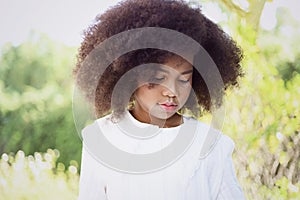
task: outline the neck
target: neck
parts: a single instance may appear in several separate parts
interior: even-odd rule
[[[158,126],[161,128],[169,128],[178,126],[182,124],[183,123],[183,119],[182,116],[176,113],[172,116],[167,119],[160,119],[153,116],[151,116],[147,113],[144,113],[138,112],[134,109],[130,111],[130,112],[135,119],[143,123],[146,123]]]

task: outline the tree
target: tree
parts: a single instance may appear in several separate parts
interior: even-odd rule
[[[246,76],[240,80],[240,88],[229,91],[225,100],[226,104],[226,116],[223,131],[231,136],[236,143],[236,152],[234,158],[238,176],[248,199],[299,199],[300,177],[300,144],[299,140],[300,132],[299,122],[300,110],[300,92],[299,88],[300,82],[300,76],[297,71],[300,42],[298,38],[299,33],[291,34],[288,38],[282,34],[282,28],[291,23],[295,26],[294,20],[288,15],[277,15],[278,23],[275,30],[267,31],[261,30],[259,26],[260,19],[266,0],[248,0],[248,7],[244,8],[230,0],[215,0],[227,15],[229,20],[224,25],[230,28],[231,35],[243,49],[244,54],[243,68]],[[284,71],[283,66],[289,69]]]
[[[231,0],[214,0],[221,3],[231,12],[235,13],[240,19],[244,19],[245,20],[247,25],[251,27],[256,31],[259,29],[259,23],[261,15],[263,11],[264,6],[267,1],[272,2],[272,0],[247,0],[248,6],[245,8],[241,7],[243,6],[238,5]]]
[[[33,33],[28,41],[18,46],[6,45],[2,51],[0,66],[0,110],[0,153],[7,152],[16,152],[21,149],[27,154],[32,154],[37,151],[45,152],[49,148],[56,148],[61,152],[59,160],[67,164],[71,160],[80,160],[81,150],[81,143],[75,128],[72,115],[72,68],[74,67],[75,55],[75,49],[61,45],[50,40],[44,35]]]

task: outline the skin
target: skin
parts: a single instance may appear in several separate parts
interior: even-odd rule
[[[153,82],[145,84],[141,84],[135,92],[134,94],[135,104],[133,110],[131,110],[131,114],[138,120],[144,123],[147,123],[159,126],[165,128],[178,126],[183,123],[182,116],[177,113],[185,104],[190,94],[191,90],[193,68],[191,64],[179,57],[175,56],[174,57],[168,58],[164,64],[162,65],[153,78]]]

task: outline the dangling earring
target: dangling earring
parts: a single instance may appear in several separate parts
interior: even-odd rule
[[[135,106],[135,99],[133,94],[130,98],[128,105],[128,110],[133,110]]]

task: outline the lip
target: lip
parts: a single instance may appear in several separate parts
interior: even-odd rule
[[[173,103],[161,103],[163,104],[159,104],[161,108],[167,112],[170,112],[175,111],[178,106],[177,104]]]

